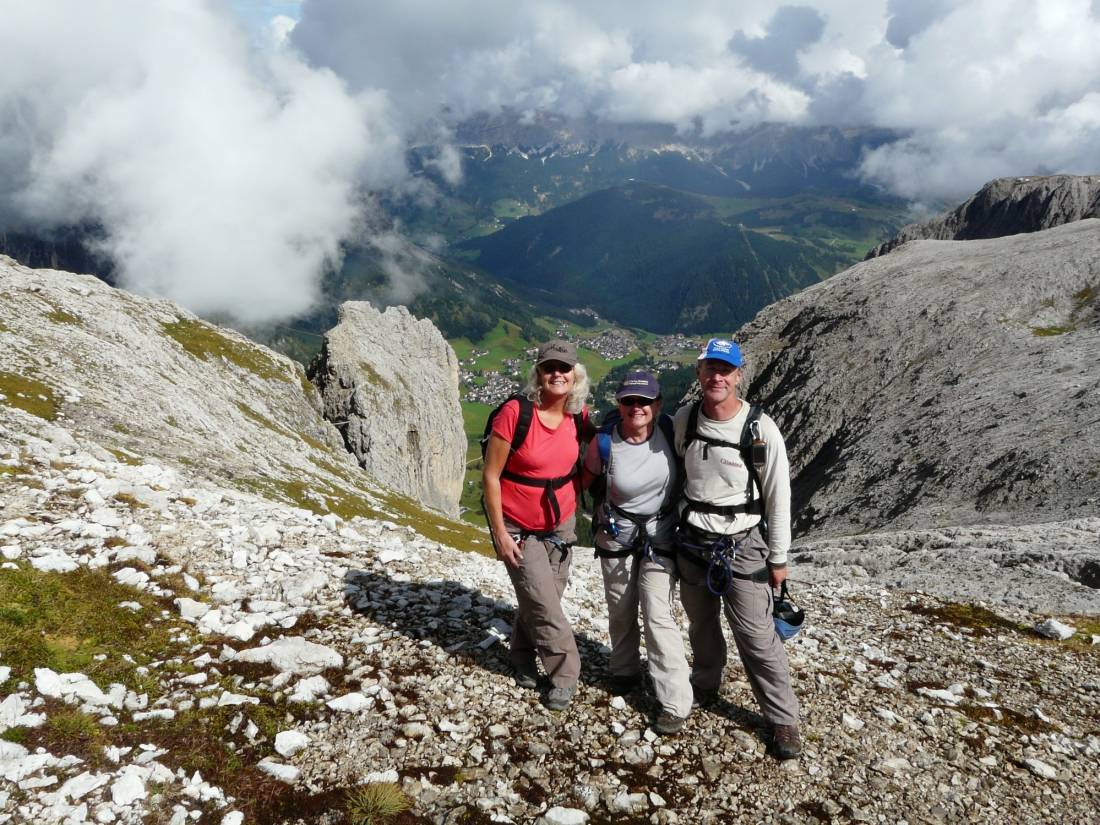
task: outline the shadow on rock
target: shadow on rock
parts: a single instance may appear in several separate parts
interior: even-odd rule
[[[507,646],[511,627],[515,619],[515,605],[489,597],[463,584],[447,580],[432,582],[402,581],[367,570],[351,569],[344,576],[345,600],[352,610],[411,639],[430,641],[456,658],[462,658],[486,670],[511,677],[513,673]],[[577,632],[576,639],[582,663],[581,683],[601,687],[607,680],[607,657],[605,644]],[[542,678],[540,687],[546,687]]]

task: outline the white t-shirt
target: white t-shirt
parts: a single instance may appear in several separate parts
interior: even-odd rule
[[[685,483],[684,494],[690,499],[719,506],[744,505],[748,498],[749,472],[738,449],[709,445],[700,440],[693,441],[685,453],[684,444],[691,405],[686,405],[678,410],[674,418],[676,449],[684,458]],[[759,420],[760,436],[766,443],[766,461],[761,473],[768,525],[769,564],[785,564],[790,544],[790,477],[788,460],[783,438],[773,420],[763,413]],[[692,511],[688,516],[688,523],[709,532],[726,535],[748,530],[760,521],[760,514],[743,512],[728,516]],[[734,444],[738,444],[751,405],[743,401],[734,418],[723,421],[709,419],[700,407],[697,426],[697,434]]]
[[[676,486],[677,474],[675,453],[659,426],[654,425],[653,433],[647,441],[636,444],[625,441],[616,427],[611,436],[611,445],[607,470],[607,500],[622,510],[635,515],[657,514],[665,503],[670,491]],[[664,518],[650,518],[646,523],[646,530],[654,546],[663,549],[671,548],[678,514],[674,507]],[[636,529],[633,522],[625,518],[616,518],[620,531],[618,539],[614,539],[602,528],[596,535],[596,544],[603,549],[617,550],[632,543]],[[585,459],[585,467],[593,474],[599,474],[601,465],[597,439],[593,438],[589,444]]]

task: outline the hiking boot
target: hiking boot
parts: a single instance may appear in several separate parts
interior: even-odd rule
[[[772,743],[774,755],[781,760],[796,759],[801,753],[802,748],[798,725],[783,725],[777,724],[773,726]]]
[[[575,685],[567,687],[552,687],[548,692],[544,704],[547,709],[553,711],[562,711],[568,708],[572,701],[576,689]]]
[[[641,674],[638,674],[624,676],[620,675],[612,675],[608,680],[609,691],[612,696],[623,696],[632,692],[641,685]]]
[[[514,677],[517,686],[527,689],[533,689],[537,687],[538,683],[538,675],[536,667],[534,663],[524,664],[513,663]]]
[[[687,719],[668,712],[662,712],[652,726],[653,731],[661,735],[674,735],[680,732],[683,728]]]
[[[702,689],[692,685],[693,697],[692,708],[706,708],[716,704],[719,698],[719,691],[717,688],[713,689]]]

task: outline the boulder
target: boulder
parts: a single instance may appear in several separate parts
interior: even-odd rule
[[[391,307],[382,313],[366,302],[345,302],[340,308],[338,325],[326,334],[321,353],[310,366],[309,376],[321,393],[325,417],[339,428],[348,449],[377,482],[451,515],[457,515],[465,468],[466,442],[459,399],[458,362],[452,349],[431,321],[414,318],[405,307]]]

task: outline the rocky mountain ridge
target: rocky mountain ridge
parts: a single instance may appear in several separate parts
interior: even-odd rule
[[[187,468],[120,462],[67,419],[49,421],[8,403],[0,404],[0,585],[9,599],[14,578],[49,584],[92,576],[103,622],[132,625],[141,638],[164,638],[162,650],[145,643],[104,651],[80,671],[29,665],[23,648],[0,647],[0,823],[339,822],[359,791],[397,785],[413,805],[404,822],[677,823],[868,821],[899,818],[922,822],[1070,820],[1100,803],[1092,777],[1100,763],[1098,625],[1065,641],[1045,639],[1032,628],[1088,628],[1079,616],[1056,624],[1009,606],[964,607],[872,583],[854,566],[815,585],[796,577],[793,590],[811,620],[789,648],[807,744],[802,761],[778,765],[767,755],[748,684],[734,668],[715,707],[694,712],[681,736],[661,739],[648,726],[656,705],[648,690],[618,698],[606,693],[606,622],[600,573],[591,554],[579,549],[565,605],[579,637],[583,669],[577,700],[565,714],[548,713],[535,692],[515,687],[501,643],[513,615],[511,586],[499,562],[435,542],[385,519],[316,514],[232,489]],[[65,736],[82,719],[82,739]],[[1096,534],[1100,519],[1078,525]]]
[[[578,635],[584,665],[577,700],[565,714],[552,714],[511,679],[504,646],[513,616],[511,585],[501,564],[485,554],[484,532],[434,517],[365,480],[295,364],[169,304],[127,296],[87,277],[29,270],[4,260],[0,266],[0,669],[0,823],[335,823],[352,815],[358,794],[396,785],[413,803],[407,822],[678,823],[869,821],[1065,821],[1100,806],[1094,775],[1100,764],[1100,624],[1086,559],[1100,519],[1079,516],[1035,530],[1014,524],[825,539],[794,548],[792,592],[811,618],[789,648],[807,748],[801,761],[778,765],[767,754],[749,685],[732,665],[716,707],[695,711],[681,736],[661,739],[649,727],[657,706],[650,690],[614,698],[607,693],[607,632],[601,575],[590,552],[578,547],[565,606]],[[953,568],[937,585],[964,593],[977,545],[981,563],[1013,568],[1013,575],[982,604],[954,604],[916,590],[908,576],[955,548]],[[1072,298],[1044,309],[1089,321]],[[880,547],[890,564],[902,554],[909,569],[875,570]],[[81,609],[77,599],[46,610],[69,587],[92,605]]]
[[[1049,176],[1001,178],[987,183],[978,193],[950,212],[926,222],[910,224],[902,228],[895,237],[873,248],[866,256],[868,260],[888,253],[909,241],[920,239],[947,240],[971,240],[1034,232],[1088,218],[1100,218],[1100,176],[1053,175]]]
[[[916,241],[855,267],[769,307],[736,333],[747,353],[746,397],[763,403],[784,430],[792,465],[797,532],[816,536],[998,522],[1017,525],[1100,513],[1100,443],[1092,435],[1100,404],[1100,237],[1100,221],[1084,220],[1034,234],[975,241]]]
[[[309,368],[309,376],[321,394],[326,420],[336,422],[346,445],[369,475],[379,483],[456,517],[465,472],[466,442],[459,396],[458,363],[453,349],[429,320],[414,318],[404,306],[390,307],[382,313],[366,302],[345,302],[339,308],[339,323],[325,334],[322,351]]]

